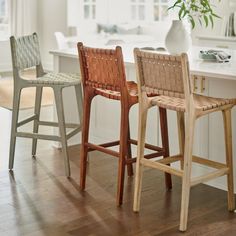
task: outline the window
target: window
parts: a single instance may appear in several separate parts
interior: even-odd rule
[[[88,22],[93,23],[116,24],[129,23],[133,23],[138,25],[148,23],[161,22],[171,19],[171,13],[173,16],[173,11],[168,12],[167,10],[169,6],[173,4],[174,0],[68,0],[68,26],[76,26],[83,27],[84,23],[88,24]]]
[[[96,0],[85,0],[83,1],[84,7],[83,5],[84,13],[84,19],[95,19],[96,17]]]
[[[121,9],[122,14],[126,14],[124,9],[128,8],[129,21],[142,22],[146,21],[150,22],[163,21],[168,19],[168,12],[167,10],[173,0],[104,0],[100,1],[92,0],[82,0],[83,4],[83,20],[94,20],[98,18],[98,15],[103,15],[104,19],[108,19],[110,15],[117,11],[117,1],[119,1],[119,9]],[[104,11],[103,13],[97,14],[97,11]],[[111,12],[106,12],[107,9]],[[106,6],[109,5],[109,7]]]
[[[173,1],[167,0],[130,0],[130,20],[133,21],[139,21],[154,22],[167,20],[169,16],[168,11],[168,7],[171,5],[169,4]]]
[[[162,21],[168,18],[168,9],[169,5],[168,0],[154,0],[153,5],[153,10],[154,16],[153,14],[154,20],[155,21]]]
[[[131,0],[131,8],[130,6],[131,12],[131,20],[138,21],[144,21],[146,17],[145,11],[146,5],[145,7],[146,1],[144,0]]]
[[[9,11],[8,0],[0,0],[0,38],[6,38],[8,37],[10,33],[9,16]]]

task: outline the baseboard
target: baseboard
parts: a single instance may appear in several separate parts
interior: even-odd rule
[[[227,181],[226,176],[223,176],[212,180],[205,183],[203,184],[205,184],[212,187],[226,191],[227,191]],[[200,173],[204,174],[208,173],[213,170],[212,169],[207,167],[199,166],[194,166],[193,171],[196,173]]]

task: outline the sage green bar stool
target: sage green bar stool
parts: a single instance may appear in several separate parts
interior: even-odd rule
[[[82,93],[80,77],[78,74],[54,73],[45,73],[42,66],[40,55],[38,36],[35,32],[34,34],[16,38],[13,35],[10,39],[12,59],[14,86],[13,108],[12,113],[12,122],[10,146],[9,165],[9,169],[13,170],[14,161],[16,137],[32,138],[32,156],[36,156],[37,140],[40,139],[49,140],[61,142],[62,149],[64,157],[65,169],[66,176],[70,177],[70,166],[67,147],[67,140],[81,131],[82,117]],[[73,86],[74,86],[77,100],[77,107],[80,119],[80,124],[66,124],[65,121],[62,92],[63,88]],[[40,121],[40,115],[41,101],[43,89],[45,87],[51,87],[54,91],[56,110],[57,110],[58,122]],[[34,111],[34,115],[19,122],[18,119],[21,93],[22,89],[29,87],[36,87],[36,94]],[[59,135],[53,135],[39,134],[38,131],[40,125],[46,126],[59,127]],[[36,79],[26,80],[20,75],[23,70],[33,67],[36,67]],[[33,132],[19,132],[18,128],[30,122],[33,122]],[[70,131],[67,133],[65,128],[70,128]]]

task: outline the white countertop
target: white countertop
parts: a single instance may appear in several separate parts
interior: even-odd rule
[[[190,72],[195,75],[216,78],[234,80],[236,80],[236,50],[232,50],[226,49],[222,50],[231,55],[230,62],[226,63],[208,62],[199,59],[198,55],[200,50],[207,50],[212,48],[199,47],[193,46],[188,53],[190,65]],[[122,45],[122,49],[124,58],[125,65],[134,65],[133,48],[136,47],[152,46],[154,48],[163,46],[164,45],[153,42],[151,43],[146,43],[126,44]],[[79,56],[76,48],[71,48],[64,50],[53,50],[49,52],[56,56],[75,58]],[[114,46],[103,46],[103,48],[114,48]],[[163,53],[162,51],[158,53]]]
[[[236,44],[236,37],[228,36],[212,36],[204,35],[200,35],[196,37],[199,39],[206,40],[220,41],[233,42],[235,42]]]

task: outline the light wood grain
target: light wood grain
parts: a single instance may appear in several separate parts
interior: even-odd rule
[[[222,112],[223,113],[224,127],[225,134],[226,156],[226,162],[229,169],[227,177],[228,191],[228,209],[232,212],[235,208],[234,188],[233,177],[233,161],[232,142],[232,132],[231,109],[227,109]]]
[[[139,96],[141,101],[146,100],[152,105],[156,105],[161,108],[169,109],[177,112],[177,118],[179,142],[179,149],[180,153],[179,157],[174,157],[172,161],[170,157],[166,157],[166,161],[164,160],[154,162],[149,160],[140,159],[140,164],[148,167],[157,169],[177,176],[182,177],[182,188],[181,201],[180,220],[179,231],[187,231],[190,191],[190,187],[227,174],[228,186],[228,206],[229,210],[233,210],[235,206],[233,191],[233,176],[231,118],[231,109],[235,104],[235,99],[229,99],[215,98],[194,94],[194,86],[193,81],[190,77],[188,58],[186,54],[181,54],[180,56],[166,55],[151,53],[135,49],[134,52],[138,78]],[[214,161],[192,156],[194,137],[195,121],[202,116],[216,111],[223,111],[225,132],[226,154],[226,165]],[[210,173],[193,178],[191,177],[192,167],[192,162],[217,169]],[[180,170],[168,166],[168,163],[181,160]],[[158,92],[159,96],[147,98],[149,92]],[[141,124],[139,124],[139,133],[146,128]],[[143,145],[144,138],[139,140],[139,145]],[[134,201],[137,206],[137,198],[138,194],[136,194]],[[140,188],[137,182],[136,188]],[[136,178],[141,178],[137,174]],[[139,116],[143,115],[139,112]],[[179,158],[184,155],[184,158]]]

